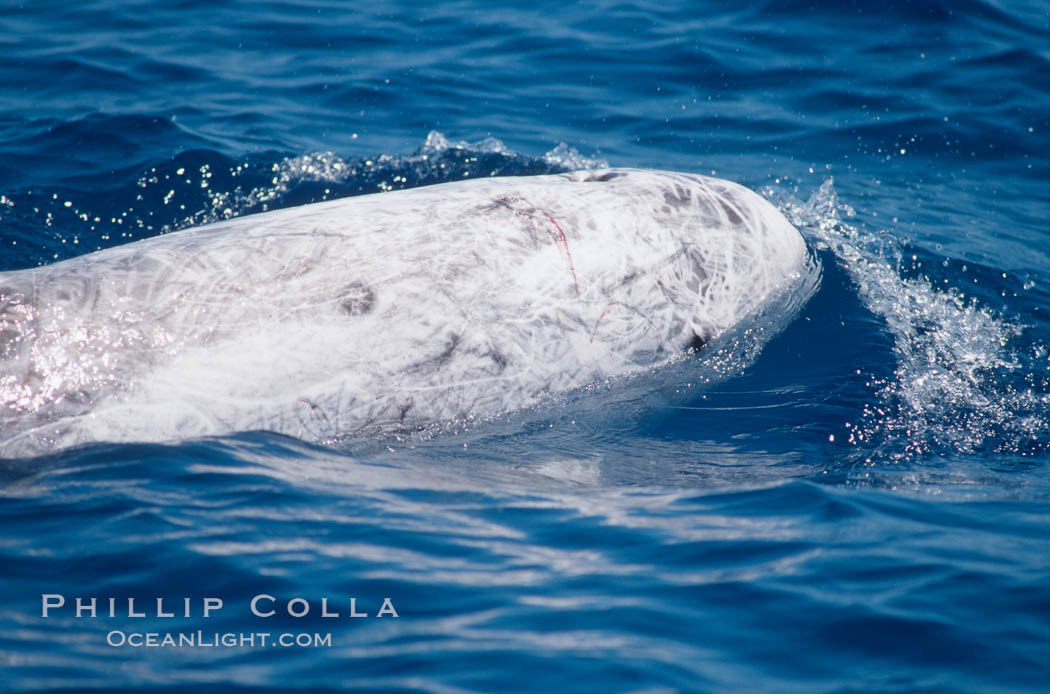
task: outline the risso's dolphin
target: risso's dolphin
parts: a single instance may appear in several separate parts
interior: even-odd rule
[[[45,266],[0,274],[0,457],[29,455],[90,441],[160,441],[254,429],[272,430],[314,441],[394,431],[457,418],[492,415],[534,404],[554,394],[651,367],[716,338],[804,272],[806,249],[800,234],[770,203],[736,183],[695,175],[626,168],[544,176],[471,180],[329,201],[238,218],[153,238]]]

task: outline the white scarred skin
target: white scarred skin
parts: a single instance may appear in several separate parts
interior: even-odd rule
[[[533,404],[550,395],[659,364],[726,331],[805,270],[805,243],[788,221],[765,200],[735,183],[690,174],[619,169],[546,176],[480,179],[343,199],[254,215],[161,236],[30,270],[0,274],[0,456],[28,455],[89,441],[161,441],[263,428],[315,441],[415,427],[442,420],[495,414]]]

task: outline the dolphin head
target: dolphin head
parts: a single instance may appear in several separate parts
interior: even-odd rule
[[[564,176],[572,182],[590,186],[606,186],[620,205],[606,217],[606,224],[626,224],[625,232],[614,240],[602,240],[607,255],[623,248],[622,275],[610,293],[614,296],[624,296],[653,322],[652,328],[688,348],[698,348],[761,306],[774,292],[802,276],[807,253],[803,237],[771,203],[745,187],[729,181],[695,174],[633,169],[604,169],[573,172]]]

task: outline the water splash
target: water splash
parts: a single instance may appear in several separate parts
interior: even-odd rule
[[[1050,449],[1045,375],[1035,373],[1026,352],[1017,344],[1023,328],[954,289],[937,290],[928,276],[905,278],[901,273],[903,250],[900,240],[888,234],[873,233],[847,221],[856,212],[839,201],[830,178],[805,203],[771,188],[763,192],[775,200],[789,219],[823,249],[830,249],[849,273],[865,306],[884,320],[891,335],[896,366],[891,379],[871,381],[877,395],[866,407],[860,421],[849,424],[849,441],[860,448],[878,450],[879,457],[897,461],[912,460],[934,452],[955,451],[970,453],[984,450],[1030,457]]]
[[[305,154],[281,159],[270,166],[271,178],[262,184],[246,189],[241,186],[211,194],[203,209],[168,226],[164,231],[207,223],[281,206],[292,191],[310,184],[324,184],[323,190],[310,201],[324,200],[347,195],[403,189],[431,183],[474,177],[514,174],[517,168],[526,168],[537,160],[513,152],[500,140],[490,137],[475,142],[451,141],[439,131],[431,131],[415,152],[409,155],[382,154],[372,157],[343,157],[330,151]],[[542,160],[554,170],[564,170],[564,164],[545,156]],[[573,150],[579,162],[589,162]]]
[[[559,167],[567,171],[575,170],[608,168],[609,164],[605,159],[597,158],[590,158],[582,155],[574,148],[560,142],[556,147],[543,155],[542,159],[554,168]]]
[[[428,157],[442,154],[450,150],[463,150],[487,153],[503,154],[509,157],[515,156],[500,139],[488,137],[473,143],[463,140],[452,142],[444,134],[438,131],[430,131],[425,139],[424,143],[419,148],[413,157]]]

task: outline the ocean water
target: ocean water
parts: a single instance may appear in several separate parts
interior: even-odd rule
[[[37,458],[0,460],[0,691],[129,691],[628,692],[1046,692],[1050,686],[1050,154],[1050,5],[1045,2],[757,2],[739,10],[714,2],[475,3],[153,2],[80,2],[7,2],[0,11],[0,271],[31,267],[207,222],[317,200],[486,176],[538,174],[612,165],[710,173],[748,185],[772,201],[802,231],[821,267],[819,289],[793,320],[760,348],[736,337],[682,365],[466,426],[439,427],[394,439],[325,447],[258,430],[166,444],[94,444]],[[163,636],[197,633],[204,644],[165,646]],[[74,613],[75,598],[97,598],[96,617]],[[251,644],[223,645],[224,634],[257,635]],[[291,646],[260,640],[292,634]],[[160,645],[131,645],[150,632]]]

